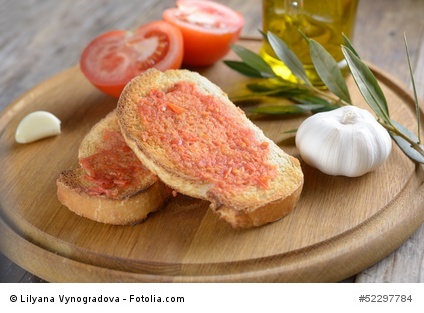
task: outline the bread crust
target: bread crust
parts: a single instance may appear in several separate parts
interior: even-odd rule
[[[70,210],[78,215],[92,220],[98,222],[114,225],[134,225],[143,222],[149,214],[160,209],[169,198],[170,193],[167,187],[159,180],[148,187],[140,190],[136,193],[124,198],[116,199],[103,196],[95,196],[87,194],[80,185],[78,171],[74,170],[67,170],[62,172],[57,180],[57,195],[60,202]]]
[[[92,184],[81,167],[67,170],[61,172],[56,182],[57,188],[57,196],[60,202],[73,212],[88,219],[107,224],[118,225],[133,225],[144,221],[149,213],[159,210],[171,196],[171,190],[159,180],[157,176],[147,171],[143,177],[138,177],[136,186],[131,186],[131,188],[124,188],[124,191],[115,196],[111,196],[100,194],[94,194],[89,192],[89,188]],[[81,159],[92,155],[102,150],[104,144],[102,135],[105,130],[120,131],[120,129],[115,112],[113,111],[95,125],[87,134],[81,142],[78,153],[78,158]]]
[[[247,118],[243,112],[234,105],[220,88],[199,74],[186,70],[169,70],[163,73],[152,68],[134,79],[126,86],[119,99],[116,111],[123,136],[127,144],[135,153],[143,164],[166,184],[175,190],[189,196],[210,201],[210,208],[224,220],[236,228],[246,228],[263,225],[277,220],[285,216],[293,210],[297,203],[303,187],[303,174],[298,160],[286,153],[271,140],[265,136],[261,130]],[[197,90],[206,95],[211,95],[224,106],[230,108],[229,118],[233,119],[254,132],[256,141],[266,143],[269,148],[268,162],[276,167],[277,175],[270,183],[269,188],[252,187],[239,193],[231,190],[217,191],[212,181],[201,180],[180,169],[177,165],[175,160],[166,155],[164,147],[157,143],[157,138],[145,138],[146,129],[139,111],[140,100],[147,96],[151,90],[157,90],[166,92],[178,82],[191,82],[196,84]],[[177,105],[184,105],[184,103],[177,103]]]

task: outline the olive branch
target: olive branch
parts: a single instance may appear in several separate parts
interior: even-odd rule
[[[236,103],[248,100],[270,97],[282,97],[292,100],[295,104],[276,106],[263,106],[253,109],[249,113],[264,115],[284,116],[308,112],[313,113],[332,110],[347,105],[353,105],[347,85],[342,73],[333,57],[320,43],[304,36],[308,43],[313,64],[318,75],[328,90],[323,90],[316,87],[309,81],[302,63],[284,41],[270,31],[266,34],[262,33],[264,40],[267,40],[278,59],[284,63],[296,78],[297,82],[287,80],[276,74],[272,68],[260,55],[239,45],[232,45],[233,51],[240,57],[241,61],[224,60],[224,63],[232,69],[246,76],[260,79],[246,84],[249,93],[233,97],[232,100]],[[421,142],[421,134],[420,109],[410,59],[406,36],[404,36],[404,40],[413,89],[417,121],[417,134],[402,125],[391,118],[386,98],[376,78],[368,66],[364,63],[348,38],[343,35],[344,43],[341,48],[349,69],[356,84],[364,99],[376,116],[378,121],[389,133],[392,138],[402,151],[412,160],[419,163],[424,163],[424,151]]]

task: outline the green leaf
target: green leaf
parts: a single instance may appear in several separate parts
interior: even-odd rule
[[[276,94],[276,96],[290,98],[297,97],[301,98],[310,94],[309,91],[300,89],[286,89],[288,90],[283,90],[279,93]],[[314,101],[310,101],[307,103],[314,103]],[[306,102],[305,100],[304,102]]]
[[[247,82],[246,87],[253,92],[262,93],[277,93],[281,91],[285,91],[289,89],[291,89],[290,88],[283,86],[279,86],[261,83],[248,83]]]
[[[321,111],[325,110],[326,111],[334,109],[341,106],[314,94],[314,92],[309,89],[302,89],[298,86],[290,82],[287,83],[279,81],[271,80],[262,80],[251,83],[247,83],[246,86],[253,93],[249,95],[252,97],[256,96],[257,98],[261,97],[280,97],[290,99],[299,104],[313,104],[322,106]]]
[[[274,72],[269,64],[261,57],[257,54],[242,46],[238,45],[232,45],[233,50],[244,62],[245,63],[252,68],[256,69],[260,74],[261,72],[261,76],[267,78],[275,77],[277,76]]]
[[[230,100],[234,103],[238,103],[256,101],[260,101],[268,95],[256,94],[242,94],[240,95],[232,95],[230,98]]]
[[[407,41],[405,33],[404,36],[404,40],[407,58],[409,69],[412,84],[413,88],[415,102],[416,110],[417,126],[418,142],[421,142],[421,127],[420,110],[415,81],[414,77],[410,60],[410,56]]]
[[[332,103],[322,98],[311,93],[305,93],[303,94],[297,95],[294,97],[296,100],[296,102],[304,104],[309,103],[319,104],[324,105],[332,105]]]
[[[391,136],[396,143],[403,152],[412,160],[420,163],[424,163],[424,156],[413,147],[412,147],[410,143],[400,136],[397,135],[392,132],[389,132]],[[413,141],[418,143],[418,137],[411,131],[405,127],[393,120],[391,120],[391,122],[400,132]]]
[[[390,117],[389,113],[386,99],[375,77],[371,71],[351,50],[344,46],[342,46],[342,50],[356,84],[365,100],[378,117],[385,121],[385,122],[390,123]]]
[[[276,82],[272,80],[267,80],[251,83],[246,84],[246,87],[251,91],[256,94],[278,97],[289,98],[296,96],[310,95],[312,91],[305,89],[300,89],[297,85],[290,82],[286,83],[280,81]]]
[[[306,111],[311,111],[321,109],[323,109],[325,106],[326,105],[318,104],[312,103],[314,104],[298,104],[296,105]]]
[[[320,105],[320,107],[312,110],[313,113],[321,112],[326,111],[330,111],[335,109],[340,108],[340,105],[335,104],[326,100],[311,94],[305,94],[301,95],[296,95],[290,98],[297,103],[304,104],[309,104],[314,103],[312,104]]]
[[[253,113],[272,115],[279,115],[298,114],[308,112],[314,109],[318,109],[322,107],[322,105],[312,104],[307,105],[301,104],[303,105],[292,105],[270,106],[260,106],[249,111]]]
[[[286,83],[284,81],[269,79],[265,79],[267,80],[257,80],[251,83],[247,83],[246,86],[249,89],[253,91],[257,91],[259,92],[264,91],[283,90],[294,89],[298,89],[296,85],[290,82]]]
[[[342,34],[344,40],[345,46],[353,52],[356,57],[360,58],[359,54],[356,51],[348,37],[344,34]]]
[[[298,58],[282,39],[277,36],[271,32],[268,32],[267,35],[268,41],[276,55],[290,70],[297,78],[301,80],[306,84],[312,86],[312,85],[307,76],[302,63]]]
[[[296,95],[303,94],[306,92],[305,91],[288,87],[282,87],[271,89],[267,89],[263,88],[259,85],[254,85],[250,84],[246,87],[250,90],[257,93],[263,93],[277,96],[282,97],[290,95]]]
[[[309,42],[310,52],[312,61],[319,76],[323,82],[328,88],[332,92],[338,97],[343,100],[350,104],[351,104],[351,100],[347,85],[335,59],[327,52],[323,46],[316,41],[311,39]]]
[[[250,66],[243,62],[237,61],[223,61],[224,63],[232,69],[246,76],[254,78],[263,78],[263,76],[261,72],[260,72],[256,69]]]
[[[333,105],[329,105],[327,106],[323,106],[319,108],[312,110],[310,111],[314,114],[322,112],[326,112],[334,110],[338,108],[339,108],[339,106]]]

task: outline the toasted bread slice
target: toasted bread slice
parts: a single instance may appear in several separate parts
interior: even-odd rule
[[[298,160],[286,153],[271,140],[265,136],[263,132],[245,116],[244,112],[233,104],[221,89],[200,74],[186,70],[171,70],[163,72],[152,69],[133,79],[125,88],[119,99],[116,111],[123,136],[128,144],[146,167],[177,192],[193,197],[210,201],[212,210],[235,228],[245,228],[262,225],[279,219],[291,212],[298,201],[303,185],[303,174]]]
[[[132,151],[126,144],[122,136],[115,112],[113,111],[95,125],[85,137],[80,145],[78,155],[80,167],[62,172],[57,180],[57,193],[59,201],[77,214],[98,222],[117,225],[131,225],[139,223],[145,219],[148,214],[161,208],[171,194],[171,189],[166,186],[153,174],[144,167]]]

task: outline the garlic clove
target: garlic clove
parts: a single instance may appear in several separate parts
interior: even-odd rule
[[[43,111],[36,111],[27,115],[22,119],[18,125],[16,130],[15,137],[16,142],[23,144],[32,142],[48,137],[57,135],[61,133],[61,127],[60,129],[61,122],[56,116],[49,112]]]

